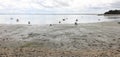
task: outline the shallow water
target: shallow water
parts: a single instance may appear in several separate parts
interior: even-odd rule
[[[0,15],[0,24],[28,24],[28,22],[29,20],[31,24],[59,24],[59,20],[61,23],[62,24],[71,24],[76,22],[76,19],[78,19],[78,23],[91,23],[100,22],[115,21],[120,21],[120,15],[105,16],[91,15]],[[19,19],[19,21],[18,22],[15,20]],[[62,20],[65,19],[65,21]]]

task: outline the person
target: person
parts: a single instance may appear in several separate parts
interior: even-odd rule
[[[59,25],[61,22],[62,21],[59,21]]]
[[[52,24],[49,25],[52,26]]]
[[[19,22],[19,19],[17,19],[16,22]]]
[[[78,25],[77,21],[76,23],[75,21],[75,25]]]
[[[65,19],[62,20],[65,21]]]
[[[68,18],[64,19],[67,20],[68,20]]]
[[[31,24],[29,20],[28,23],[29,24]]]
[[[76,23],[78,20],[79,19],[76,19]]]
[[[13,18],[9,18],[12,20],[13,20]]]
[[[97,20],[100,21],[100,19]]]

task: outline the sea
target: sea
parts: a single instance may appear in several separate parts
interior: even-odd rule
[[[113,21],[120,22],[120,15],[96,15],[98,14],[94,15],[86,15],[88,14],[84,15],[63,15],[65,14],[61,15],[57,14],[58,15],[51,15],[53,14],[46,15],[48,14],[44,15],[40,15],[39,14],[35,15],[0,15],[0,24],[29,24],[27,23],[34,24],[42,25],[45,24],[74,24],[75,22],[80,23],[91,23],[104,22],[108,22]]]

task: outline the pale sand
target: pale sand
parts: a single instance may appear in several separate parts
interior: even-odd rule
[[[88,52],[88,51],[95,52],[99,52],[99,51],[104,53],[104,51],[106,52],[105,54],[109,53],[109,50],[119,50],[120,48],[120,24],[119,24],[116,22],[104,22],[102,23],[96,23],[84,24],[80,24],[77,26],[76,26],[72,24],[55,24],[52,26],[47,25],[43,26],[37,25],[4,25],[0,25],[0,47],[3,48],[7,47],[8,48],[28,48],[29,50],[30,46],[32,48],[44,48],[52,50],[55,50],[74,51],[78,52],[78,50],[82,50],[80,51],[86,50],[86,51],[85,54],[87,55],[86,52]],[[119,57],[120,52],[119,51],[117,56]],[[84,57],[86,56],[80,55]],[[92,51],[95,50],[97,51]]]

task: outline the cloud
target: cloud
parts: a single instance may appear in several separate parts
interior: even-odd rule
[[[111,7],[114,8],[120,8],[120,1],[116,1],[118,2],[111,3]]]
[[[20,10],[26,10],[31,9],[29,10],[34,9],[40,9],[53,8],[59,8],[63,7],[61,8],[67,7],[71,4],[69,3],[73,0],[1,0],[0,3],[0,9],[6,9],[11,10],[9,9],[15,10],[13,9]]]
[[[72,0],[42,0],[38,1],[34,1],[34,2],[39,4],[40,5],[45,8],[57,8],[66,7],[70,6],[70,5],[72,2]]]
[[[66,12],[64,13],[69,12],[84,12],[82,11],[86,12],[90,12],[93,11],[95,12],[100,11],[98,12],[105,10],[107,10],[113,8],[120,8],[120,1],[118,0],[98,0],[100,1],[96,0],[1,0],[0,3],[0,12],[16,13],[26,13],[31,12],[38,13],[43,12],[47,13],[46,12],[50,13],[55,12]]]

